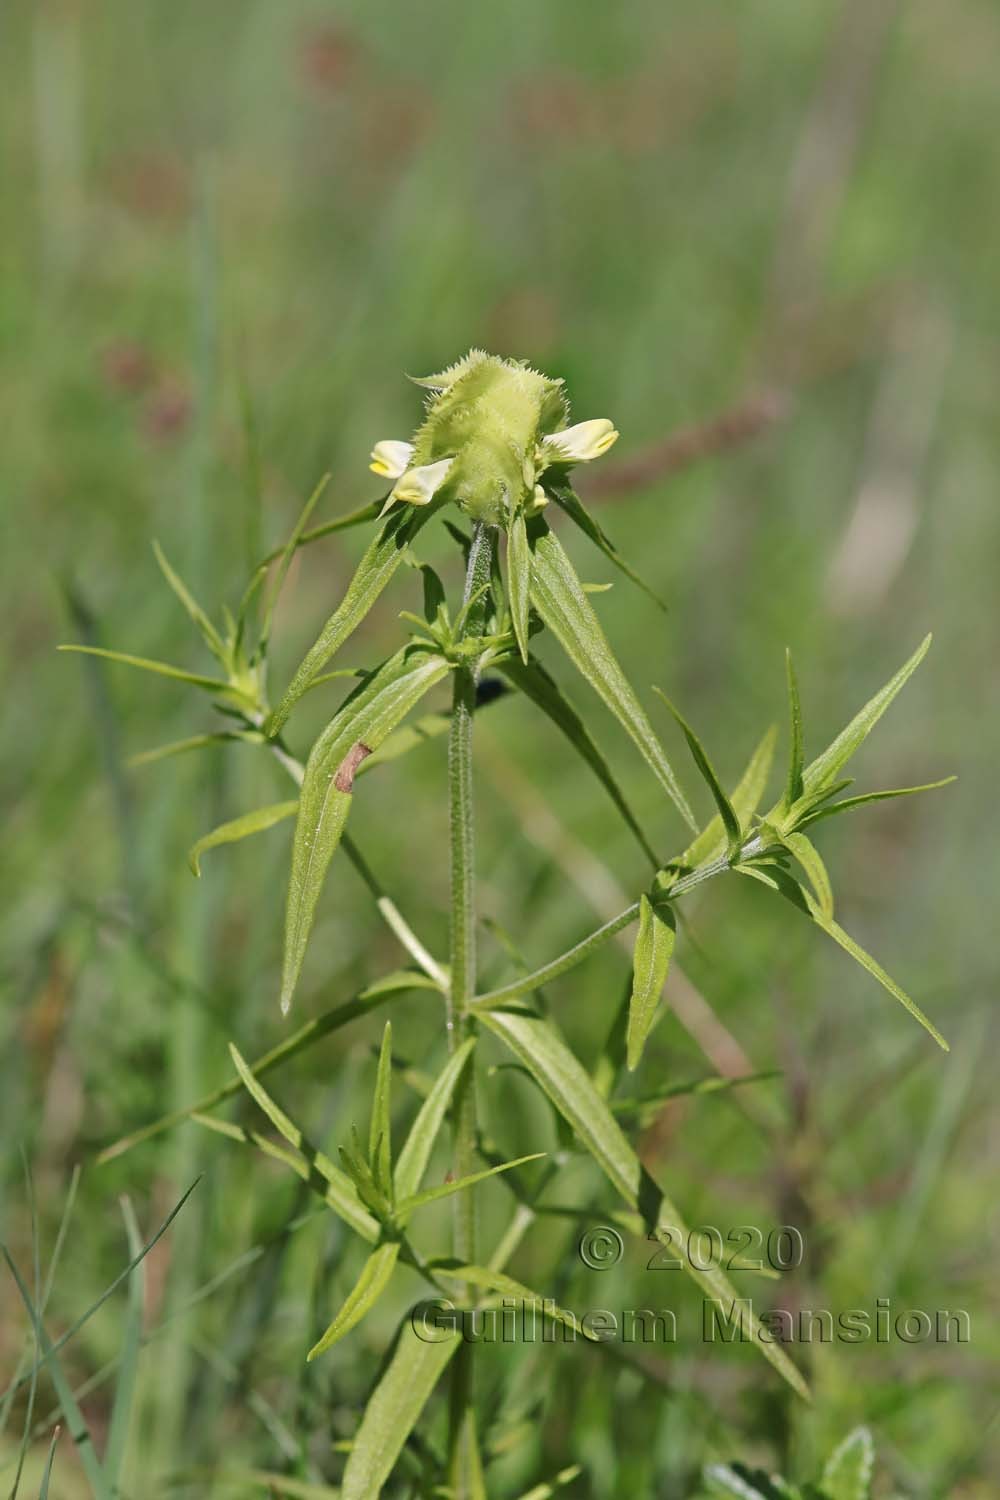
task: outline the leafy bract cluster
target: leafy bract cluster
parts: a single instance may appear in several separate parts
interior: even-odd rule
[[[870,1431],[864,1427],[857,1427],[833,1449],[816,1481],[795,1484],[777,1474],[768,1474],[740,1463],[709,1465],[704,1472],[704,1493],[719,1500],[870,1500],[874,1468],[874,1446]]]
[[[608,421],[570,425],[561,382],[477,351],[425,383],[432,395],[414,440],[376,444],[372,467],[395,482],[382,501],[309,529],[322,485],[309,500],[288,542],[258,566],[235,613],[215,626],[159,551],[160,567],[221,670],[215,677],[100,648],[76,647],[185,681],[210,696],[225,724],[138,756],[144,762],[220,740],[241,740],[265,750],[297,786],[297,795],[245,813],[204,835],[190,852],[196,874],[203,852],[295,818],[282,962],[281,1009],[292,1002],[328,869],[341,848],[370,886],[380,913],[413,962],[306,1024],[249,1065],[233,1048],[237,1078],[192,1106],[115,1144],[111,1156],[187,1116],[280,1160],[370,1247],[360,1277],[309,1357],[345,1337],[383,1293],[401,1260],[418,1271],[434,1291],[456,1287],[467,1300],[536,1295],[508,1276],[505,1266],[545,1199],[553,1164],[522,1170],[538,1153],[510,1161],[479,1133],[472,1145],[483,1164],[442,1185],[423,1186],[434,1140],[471,1094],[479,1036],[496,1036],[551,1103],[567,1136],[592,1158],[619,1199],[618,1222],[669,1244],[684,1218],[642,1164],[621,1120],[643,1115],[643,1102],[614,1097],[621,1078],[640,1065],[650,1032],[663,1012],[662,994],[676,939],[678,907],[688,892],[733,871],[790,900],[910,1011],[943,1047],[941,1035],[900,987],[837,923],[830,879],[813,837],[825,820],[919,787],[849,795],[845,766],[925,655],[926,641],[821,754],[806,764],[799,692],[788,658],[790,745],[782,794],[763,812],[776,735],[765,734],[733,790],[725,790],[702,743],[678,710],[666,703],[715,806],[707,823],[697,820],[657,730],[607,640],[593,604],[548,518],[562,512],[619,571],[636,578],[571,486],[572,465],[601,456],[617,435]],[[462,996],[462,1032],[451,1025],[455,986],[448,965],[433,955],[374,877],[347,829],[360,778],[455,726],[456,715],[519,692],[554,724],[595,776],[632,833],[648,870],[632,904],[560,955],[486,992]],[[313,1145],[260,1083],[263,1075],[353,1019],[420,991],[444,1000],[451,1041],[447,1059],[430,1079],[403,1148],[394,1159],[390,1105],[391,1031],[386,1027],[377,1069],[369,1134],[342,1143],[339,1167]],[[273,707],[267,677],[273,606],[296,550],[344,527],[372,523],[377,527],[352,580]],[[433,1388],[458,1346],[454,1337],[427,1344],[403,1331],[361,1421],[343,1479],[343,1500],[378,1494]],[[631,989],[609,1023],[609,1044],[593,1071],[585,1067],[531,997],[636,923]],[[534,653],[534,637],[546,630],[628,736],[685,829],[681,851],[664,858],[662,832],[641,825],[590,727]],[[498,1173],[520,1204],[515,1227],[486,1259],[424,1260],[410,1235],[416,1211],[442,1197],[461,1198]],[[387,659],[360,673],[327,666],[402,566],[422,585],[423,610],[402,615],[407,636]],[[690,1256],[684,1266],[706,1296],[731,1304],[745,1334],[798,1393],[808,1394],[802,1376],[781,1345],[762,1337],[750,1307],[708,1257]],[[302,761],[284,738],[290,714],[306,692],[347,679],[351,686]],[[451,605],[443,581],[415,552],[422,527],[438,515],[467,562],[465,593]],[[245,1087],[280,1139],[221,1120],[209,1112]],[[458,685],[451,714],[439,707],[403,721],[449,679]],[[474,523],[471,536],[443,512],[452,501]],[[501,527],[507,533],[505,558],[496,544]],[[504,692],[486,692],[490,672]]]

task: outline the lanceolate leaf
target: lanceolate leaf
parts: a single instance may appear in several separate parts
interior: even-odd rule
[[[461,1342],[460,1332],[447,1328],[435,1328],[426,1338],[419,1336],[406,1318],[403,1323],[393,1357],[368,1403],[348,1458],[341,1490],[341,1500],[376,1500],[399,1455],[435,1386]]]
[[[526,665],[511,659],[498,663],[498,667],[520,691],[545,713],[564,734],[599,779],[652,864],[657,867],[659,861],[623,794],[606,760],[577,712],[563,695],[559,685],[536,658],[531,657]]]
[[[654,688],[669,709],[684,734],[695,763],[710,789],[726,836],[730,855],[734,854],[739,848],[741,839],[740,821],[713,768],[703,747],[691,727],[662,691],[658,688]]]
[[[418,508],[401,508],[389,516],[367,549],[340,605],[324,626],[319,636],[296,671],[280,703],[267,722],[266,733],[273,737],[279,733],[295,705],[325,665],[369,611],[403,559],[406,547],[426,520],[433,506]]]
[[[799,831],[781,834],[781,842],[796,859],[808,878],[820,910],[825,918],[833,920],[834,901],[831,883],[824,863],[818,851],[806,835]]]
[[[192,622],[198,630],[208,648],[224,668],[228,672],[228,655],[225,644],[216,628],[201,607],[193,597],[182,580],[169,563],[158,543],[153,541],[153,550],[158,564],[168,584],[184,608]]]
[[[790,807],[803,794],[803,730],[801,708],[797,679],[790,650],[786,650],[787,687],[789,703],[790,736],[789,764],[785,794],[785,804]]]
[[[578,1060],[548,1023],[528,1014],[511,1011],[478,1012],[480,1020],[509,1046],[567,1121],[629,1207],[640,1211],[655,1231],[672,1229],[686,1235],[683,1219],[643,1168],[608,1106]],[[721,1315],[738,1326],[798,1394],[809,1398],[805,1382],[782,1348],[764,1335],[748,1303],[741,1302],[725,1275],[719,1270],[698,1271],[685,1256],[682,1264],[709,1299],[721,1304]]]
[[[675,924],[673,914],[669,908],[654,908],[644,894],[640,900],[639,924],[633,955],[633,983],[629,1006],[627,1038],[627,1058],[629,1071],[634,1071],[638,1065],[658,1007],[675,941]]]
[[[279,822],[292,816],[298,810],[298,799],[265,806],[220,825],[197,841],[189,852],[188,858],[193,874],[200,877],[200,856],[209,849],[225,844],[236,842],[256,833],[267,830]]]
[[[804,818],[799,826],[805,827],[822,820],[867,804],[911,795],[941,788],[954,782],[958,778],[952,776],[933,782],[916,786],[878,791],[854,796],[819,807]]]
[[[283,1012],[288,1010],[301,967],[323,880],[342,833],[350,806],[354,773],[366,754],[377,747],[429,689],[445,677],[451,668],[444,658],[408,647],[396,653],[353,692],[317,740],[308,759],[301,788],[287,903],[281,1001]]]
[[[777,734],[776,728],[772,726],[758,745],[740,781],[731,794],[730,801],[739,821],[742,833],[746,832],[765,790],[771,767]],[[686,850],[678,863],[685,868],[694,868],[719,858],[726,850],[727,840],[721,817],[717,814]]]
[[[308,1353],[306,1361],[311,1361],[324,1352],[348,1333],[367,1313],[379,1298],[387,1286],[399,1255],[400,1245],[398,1241],[391,1241],[378,1246],[367,1259],[357,1282],[330,1326]]]
[[[821,1487],[825,1500],[869,1500],[874,1463],[874,1449],[871,1434],[867,1428],[858,1427],[838,1446],[830,1457],[823,1471]]]
[[[475,1038],[470,1038],[460,1046],[448,1061],[424,1101],[398,1158],[395,1170],[394,1186],[397,1199],[412,1197],[419,1189],[437,1136],[452,1098],[457,1082],[475,1046]]]
[[[696,830],[695,821],[663,749],[609,645],[595,613],[562,546],[552,532],[539,523],[532,556],[532,602],[571,660],[621,723],[692,830]]]
[[[504,1297],[514,1299],[521,1304],[537,1304],[540,1313],[594,1341],[594,1335],[587,1332],[572,1312],[555,1304],[552,1298],[546,1298],[504,1273],[491,1268],[452,1261],[435,1261],[431,1268],[447,1279],[499,1293]]]
[[[264,1089],[234,1045],[230,1044],[230,1054],[242,1082],[255,1101],[283,1138],[303,1156],[310,1173],[315,1173],[329,1184],[341,1205],[336,1211],[364,1237],[368,1235],[370,1221],[348,1176],[333,1164],[327,1155],[317,1149]]]
[[[392,1190],[391,1146],[391,1081],[392,1059],[392,1023],[387,1021],[384,1028],[377,1070],[376,1082],[372,1105],[369,1145],[369,1160],[377,1186],[386,1197],[390,1197]]]
[[[932,638],[929,634],[910,658],[889,681],[860,711],[824,752],[811,763],[804,773],[803,784],[806,792],[831,782],[864,740],[927,653]]]
[[[530,556],[524,512],[518,509],[511,519],[507,541],[507,568],[508,594],[515,636],[523,663],[528,663],[528,630],[530,575]]]
[[[445,1183],[437,1187],[426,1189],[396,1203],[396,1211],[400,1218],[406,1217],[416,1209],[430,1203],[459,1193],[490,1177],[509,1171],[545,1155],[545,1153],[532,1153]]]
[[[553,478],[548,487],[553,497],[565,512],[599,549],[629,580],[635,584],[662,610],[666,611],[666,604],[623,558],[605,532],[589,513],[567,480]]]
[[[229,694],[233,691],[227,681],[199,675],[160,661],[138,657],[127,653],[103,648],[74,644],[62,644],[56,650],[95,656],[121,664],[129,665],[190,684],[212,693]]]

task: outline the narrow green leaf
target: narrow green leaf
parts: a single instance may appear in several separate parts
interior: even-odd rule
[[[384,1028],[378,1063],[370,1124],[369,1159],[375,1181],[381,1192],[388,1198],[392,1192],[391,1134],[392,1031],[391,1022],[387,1021]]]
[[[902,788],[884,790],[853,796],[818,808],[806,816],[799,825],[801,829],[822,820],[867,804],[911,795],[941,788],[958,780],[954,775],[926,784]]]
[[[950,1051],[949,1045],[920,1008],[887,973],[878,962],[850,937],[838,923],[828,916],[808,891],[804,891],[803,895],[810,913],[818,925],[853,958],[863,967],[917,1019],[943,1050]]]
[[[725,832],[730,856],[738,851],[741,840],[740,821],[712,766],[704,749],[691,727],[661,689],[654,686],[654,690],[666,705],[683,732],[696,765],[709,787]]]
[[[777,728],[772,726],[758,744],[744,773],[731,795],[730,801],[741,827],[741,833],[745,834],[765,790],[771,767],[777,735]],[[679,866],[692,869],[721,857],[727,847],[726,832],[721,818],[717,813],[678,860]]]
[[[158,564],[165,579],[200,634],[209,650],[217,659],[225,671],[229,672],[229,655],[224,641],[205,612],[194,598],[182,580],[169,563],[158,542],[154,539],[152,546]]]
[[[189,1116],[192,1122],[238,1143],[252,1148],[287,1167],[357,1234],[369,1243],[376,1244],[381,1230],[380,1224],[363,1206],[350,1179],[335,1168],[336,1177],[326,1176],[297,1152],[282,1146],[257,1131],[195,1111]]]
[[[299,537],[298,548],[309,545],[332,534],[358,526],[377,519],[385,501],[381,500],[365,504],[308,530]],[[286,547],[280,546],[271,550],[258,564],[257,573],[263,574],[271,564],[282,556]]]
[[[189,864],[194,875],[201,877],[200,858],[206,850],[222,845],[239,841],[256,833],[264,831],[296,813],[299,805],[297,799],[262,807],[222,824],[198,840],[191,848],[188,855]]]
[[[508,1171],[544,1156],[544,1151],[523,1156],[443,1184],[439,1186],[418,1192],[396,1203],[396,1213],[401,1219],[408,1216],[415,1210],[428,1204],[461,1192],[488,1178]]]
[[[630,1208],[640,1211],[656,1232],[670,1229],[686,1235],[684,1221],[644,1168],[582,1065],[548,1023],[528,1014],[511,1011],[479,1012],[479,1020],[501,1038],[527,1068]],[[725,1275],[717,1269],[698,1271],[685,1256],[684,1266],[705,1295],[723,1305],[723,1315],[733,1320],[797,1393],[808,1399],[809,1393],[804,1380],[783,1349],[764,1335],[750,1305],[740,1301]]]
[[[799,831],[780,834],[782,844],[795,858],[807,876],[820,909],[826,919],[833,920],[834,900],[831,883],[824,863],[818,851],[806,835]]]
[[[130,1256],[137,1264],[129,1279],[128,1290],[128,1305],[120,1344],[118,1374],[103,1463],[108,1485],[115,1496],[120,1495],[120,1477],[133,1407],[143,1327],[145,1279],[141,1256],[142,1242],[132,1205],[127,1197],[122,1197],[121,1204]]]
[[[383,1004],[413,990],[440,988],[427,975],[416,970],[397,970],[361,990],[355,998],[308,1021],[275,1047],[263,1054],[250,1065],[253,1075],[259,1077],[303,1051],[334,1031]],[[107,1146],[97,1157],[97,1164],[101,1165],[123,1154],[134,1147],[179,1124],[196,1112],[204,1112],[240,1092],[243,1082],[237,1077],[205,1095],[188,1107],[160,1117],[149,1124]]]
[[[411,723],[394,730],[374,752],[358,768],[357,776],[366,775],[377,766],[396,759],[427,742],[439,738],[448,732],[451,720],[450,712],[442,711],[421,716]]]
[[[460,1076],[475,1047],[475,1038],[469,1038],[453,1054],[436,1080],[420,1109],[397,1161],[394,1184],[396,1199],[412,1197],[419,1189],[436,1139]]]
[[[439,1260],[432,1263],[431,1269],[444,1278],[498,1293],[522,1303],[536,1303],[542,1315],[567,1327],[593,1341],[600,1342],[595,1336],[587,1331],[572,1312],[556,1304],[552,1298],[546,1298],[503,1272],[479,1265],[471,1265],[452,1260]]]
[[[442,657],[406,646],[386,661],[352,693],[316,741],[307,762],[300,793],[287,903],[281,997],[281,1009],[287,1013],[298,978],[325,874],[340,841],[352,799],[351,789],[357,767],[368,752],[376,748],[425,694],[451,671],[451,665]]]
[[[641,589],[661,610],[666,611],[667,605],[626,561],[600,526],[589,513],[568,481],[553,476],[547,488],[559,505],[589,539],[627,578]]]
[[[236,1047],[230,1042],[229,1050],[235,1067],[244,1086],[281,1136],[304,1157],[310,1173],[315,1173],[333,1188],[342,1206],[337,1210],[360,1234],[365,1234],[368,1218],[347,1175],[337,1168],[327,1155],[315,1147],[265,1090],[248,1066]]]
[[[523,511],[517,510],[511,519],[507,539],[507,574],[508,596],[515,636],[523,663],[527,665],[529,659],[528,636],[530,582],[531,567],[526,525]]]
[[[307,1354],[307,1362],[314,1360],[342,1338],[363,1318],[383,1293],[392,1275],[400,1250],[399,1242],[393,1241],[379,1245],[367,1259],[357,1282],[338,1313],[323,1335]]]
[[[247,743],[263,743],[263,736],[256,732],[222,731],[191,736],[143,751],[130,756],[126,763],[129,769],[138,769],[176,755],[218,744],[240,741]]]
[[[874,1467],[874,1447],[870,1431],[864,1427],[858,1427],[851,1432],[832,1453],[823,1471],[821,1486],[825,1500],[869,1500]]]
[[[291,535],[279,554],[278,563],[265,606],[257,653],[263,658],[267,655],[273,623],[274,612],[295,552],[301,544],[307,522],[330,479],[330,474],[326,473],[322,477],[303,507]]]
[[[43,1325],[39,1313],[17,1266],[5,1246],[0,1246],[4,1257],[32,1323],[42,1356],[35,1365],[46,1364],[62,1410],[64,1418],[92,1492],[93,1500],[113,1500],[112,1493],[96,1452],[91,1434],[56,1354],[56,1350]]]
[[[790,725],[790,740],[789,763],[785,794],[785,804],[789,807],[803,794],[803,729],[800,698],[797,679],[790,649],[786,649],[786,670]]]
[[[48,1500],[50,1484],[57,1442],[61,1432],[61,1428],[57,1426],[52,1434],[41,1485],[39,1492],[39,1500]]]
[[[558,1472],[551,1480],[534,1486],[520,1496],[518,1500],[548,1500],[560,1489],[573,1482],[583,1472],[582,1465],[574,1464]]]
[[[629,1006],[627,1037],[627,1066],[631,1072],[637,1068],[657,1011],[674,946],[676,931],[674,915],[669,908],[654,908],[644,894],[640,899],[639,925],[633,953],[633,980]]]
[[[458,1331],[445,1328],[435,1329],[432,1337],[420,1337],[407,1318],[403,1323],[393,1357],[368,1403],[348,1458],[341,1489],[341,1500],[376,1500],[437,1382],[459,1347],[461,1337]]]
[[[233,690],[227,681],[208,677],[186,671],[166,663],[104,648],[69,643],[58,645],[57,650],[99,657],[111,661],[132,666],[193,685],[213,693],[233,694]]]
[[[370,610],[402,561],[407,547],[435,507],[401,507],[390,515],[364,554],[341,603],[325,624],[318,638],[297,669],[281,701],[267,723],[266,732],[270,738],[279,733],[296,703],[330,659]]]
[[[559,685],[536,658],[531,657],[526,666],[521,661],[508,659],[497,664],[500,671],[559,728],[598,778],[647,857],[654,866],[659,866],[659,861],[622,792],[606,760],[580,716],[564,696]]]
[[[566,554],[556,537],[542,523],[536,534],[532,557],[531,600],[574,664],[626,730],[690,828],[696,831],[695,821],[663,749],[647,717],[613,653],[595,613]]]
[[[814,760],[804,772],[803,785],[806,791],[823,786],[834,780],[838,773],[858,748],[926,655],[932,639],[929,633],[919,647],[882,689],[876,693],[819,757]]]

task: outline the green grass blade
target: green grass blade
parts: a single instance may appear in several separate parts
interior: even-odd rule
[[[61,1432],[61,1428],[57,1426],[53,1432],[49,1448],[39,1493],[39,1500],[48,1500],[50,1484],[57,1442]]]
[[[632,811],[607,762],[580,716],[564,696],[560,687],[537,659],[532,657],[526,665],[514,659],[498,663],[499,670],[558,727],[598,778],[653,866],[658,868],[660,861]]]
[[[77,1449],[78,1455],[92,1492],[93,1500],[114,1500],[96,1452],[91,1434],[57,1357],[56,1349],[46,1332],[35,1304],[21,1275],[6,1246],[1,1246],[2,1252],[32,1323],[42,1353],[37,1365],[46,1364],[55,1389],[69,1433]]]
[[[919,647],[882,689],[872,697],[825,751],[810,764],[803,774],[803,785],[806,792],[830,783],[859,747],[927,654],[932,638],[929,633]]]
[[[548,1500],[560,1489],[573,1482],[583,1471],[582,1466],[575,1464],[559,1471],[550,1481],[540,1483],[521,1495],[517,1500]]]
[[[188,860],[193,874],[197,877],[201,876],[200,858],[203,853],[212,848],[239,841],[254,834],[268,829],[297,812],[299,803],[297,799],[262,807],[222,824],[196,841],[189,851]]]
[[[531,560],[524,513],[518,510],[511,519],[507,537],[507,590],[515,636],[523,663],[527,665],[529,657],[528,632]]]
[[[260,657],[266,657],[270,642],[274,614],[292,559],[301,542],[308,521],[318,501],[326,488],[331,476],[326,472],[322,477],[304,505],[293,530],[286,543],[279,553],[273,581],[266,601],[257,651]]]
[[[48,1349],[37,1361],[33,1370],[19,1377],[9,1386],[0,1399],[4,1399],[11,1389],[16,1390],[30,1379],[32,1374],[46,1366],[104,1304],[159,1241],[198,1185],[200,1177],[191,1184],[151,1238],[142,1248],[141,1253],[132,1259],[103,1292],[71,1325],[57,1340],[49,1344]]]
[[[194,598],[183,581],[169,563],[158,542],[154,539],[152,546],[156,560],[165,579],[200,634],[209,650],[221,664],[224,671],[229,672],[229,654],[225,643],[206,613]]]
[[[407,547],[434,506],[401,508],[390,515],[364,554],[339,607],[327,621],[314,644],[297,669],[280,703],[271,716],[265,730],[269,737],[277,736],[297,702],[326,664],[370,610],[402,561]]]
[[[351,804],[354,771],[367,752],[375,749],[431,688],[445,678],[452,666],[440,656],[406,647],[387,660],[352,693],[314,744],[307,763],[301,787],[287,900],[280,1008],[287,1013],[298,980],[325,875],[339,843]]]
[[[222,731],[186,737],[135,754],[129,757],[126,763],[129,769],[138,769],[174,756],[214,745],[239,741],[250,743],[261,743],[264,736],[250,732]]]
[[[458,1332],[443,1328],[435,1331],[433,1341],[419,1337],[407,1320],[403,1324],[393,1357],[368,1403],[348,1458],[341,1489],[341,1500],[376,1500],[395,1465],[400,1453],[438,1381],[462,1341]]]
[[[493,1176],[501,1174],[544,1156],[544,1152],[536,1152],[514,1159],[443,1184],[437,1187],[426,1189],[410,1196],[397,1203],[396,1211],[400,1218],[407,1217],[415,1210],[428,1204],[449,1197]]]
[[[360,1322],[380,1297],[388,1284],[399,1256],[400,1246],[398,1240],[379,1245],[366,1261],[358,1280],[340,1310],[323,1335],[309,1351],[306,1361],[311,1362],[343,1337]]]
[[[874,1447],[870,1431],[864,1427],[858,1427],[851,1432],[832,1453],[824,1468],[821,1483],[824,1500],[869,1500],[874,1467]]]
[[[531,1015],[509,1011],[479,1012],[479,1019],[507,1045],[530,1072],[630,1208],[639,1210],[654,1231],[672,1229],[686,1235],[683,1219],[644,1169],[605,1101],[597,1091],[587,1071],[548,1023]],[[761,1328],[750,1306],[740,1300],[725,1275],[714,1268],[707,1271],[696,1270],[691,1257],[683,1257],[683,1265],[707,1298],[722,1304],[726,1316],[732,1316],[744,1334],[798,1394],[808,1399],[808,1386],[781,1346],[760,1336]]]
[[[392,1191],[391,1124],[392,1040],[391,1022],[387,1021],[384,1028],[377,1068],[376,1081],[372,1105],[369,1142],[369,1159],[376,1184],[381,1192],[389,1199]]]
[[[107,1482],[113,1495],[118,1496],[121,1492],[120,1479],[132,1412],[142,1335],[145,1293],[144,1267],[140,1258],[129,1279],[127,1309],[122,1331],[117,1380],[103,1462]],[[121,1204],[130,1256],[134,1261],[140,1256],[142,1240],[131,1203],[127,1197],[122,1197]]]
[[[251,1073],[258,1078],[305,1050],[336,1030],[380,1006],[413,990],[438,988],[434,981],[417,970],[394,971],[361,991],[354,999],[306,1022],[291,1035],[249,1065]],[[183,1122],[195,1113],[203,1113],[239,1093],[244,1084],[238,1076],[206,1094],[186,1108],[169,1113],[104,1148],[97,1158],[99,1165],[107,1162]]]
[[[532,602],[582,676],[588,681],[631,738],[692,831],[698,831],[695,821],[664,751],[646,715],[612,651],[596,615],[565,552],[553,533],[544,527],[536,536],[532,558]]]
[[[725,791],[722,786],[700,741],[688,723],[661,689],[654,687],[655,691],[665,704],[683,732],[696,765],[710,789],[725,833],[730,854],[736,853],[741,841],[740,821]]]
[[[667,605],[657,594],[625,560],[604,531],[587,510],[573,488],[566,480],[554,480],[546,487],[563,510],[589,539],[620,572],[645,593],[660,610],[666,611]]]
[[[638,1066],[646,1041],[655,1019],[674,946],[676,930],[673,914],[668,908],[655,909],[644,894],[640,899],[639,923],[633,954],[633,980],[629,1006],[627,1033],[627,1066],[631,1072]]]
[[[744,834],[764,794],[771,768],[778,730],[772,725],[757,746],[743,775],[731,794],[730,800]],[[694,868],[717,859],[727,850],[727,837],[721,818],[717,813],[684,852],[678,863],[684,868]]]
[[[226,680],[212,678],[189,672],[166,663],[100,647],[70,643],[59,645],[56,650],[88,655],[131,666],[193,685],[210,692],[232,694],[232,687]]]
[[[419,1190],[434,1144],[443,1122],[460,1076],[475,1046],[475,1038],[470,1038],[455,1051],[434,1083],[415,1120],[396,1164],[394,1186],[396,1199],[411,1197]]]

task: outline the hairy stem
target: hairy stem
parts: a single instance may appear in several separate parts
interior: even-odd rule
[[[453,1053],[468,1035],[472,1024],[469,1008],[477,986],[472,731],[479,667],[474,659],[460,665],[454,673],[453,700],[448,752],[451,878],[450,953],[451,981],[447,999],[448,1050]],[[483,1492],[472,1391],[471,1347],[463,1343],[453,1363],[450,1408],[451,1484],[457,1500],[471,1500]],[[474,1055],[463,1074],[454,1100],[453,1173],[457,1179],[473,1172],[477,1134]],[[463,603],[464,607],[490,582],[495,541],[494,529],[477,522],[468,557]],[[456,1257],[468,1264],[476,1261],[476,1191],[470,1188],[454,1198],[453,1250]],[[462,636],[481,634],[486,613],[486,593],[467,609]]]

